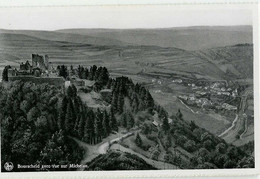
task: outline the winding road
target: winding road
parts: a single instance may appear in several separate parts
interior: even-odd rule
[[[238,115],[236,113],[236,116],[233,122],[232,121],[232,125],[222,133],[219,135],[217,136],[220,137],[221,137],[228,133],[228,132],[234,128],[236,123],[238,119]]]
[[[92,160],[100,154],[106,154],[109,148],[109,144],[110,146],[113,144],[117,142],[135,134],[135,132],[139,131],[139,128],[138,130],[129,132],[123,135],[120,133],[114,134],[108,137],[107,140],[109,141],[105,141],[100,143],[96,145],[91,145],[84,142],[74,137],[69,137],[71,138],[81,147],[85,150],[85,154],[80,164],[86,164],[86,163],[91,161]],[[84,168],[80,168],[77,170],[84,170]]]
[[[241,100],[239,108],[239,110],[237,113],[237,119],[235,123],[233,122],[231,127],[226,133],[221,136],[226,142],[231,143],[235,142],[237,140],[237,136],[238,134],[240,139],[242,139],[243,135],[246,131],[247,129],[247,125],[244,123],[248,122],[246,120],[245,113],[244,113],[246,108],[247,100],[248,95],[253,92],[252,89],[246,89],[243,95],[241,95]],[[239,133],[239,131],[244,128],[244,130],[242,134],[240,136]],[[233,124],[234,123],[234,126]]]
[[[247,123],[247,117],[245,120],[245,129],[243,133],[238,137],[241,139],[243,139],[243,137],[247,131],[248,128]]]
[[[178,169],[179,167],[172,164],[167,163],[160,161],[155,160],[148,158],[145,156],[141,154],[136,152],[129,148],[126,148],[119,144],[117,142],[133,135],[138,131],[140,130],[138,129],[139,130],[132,131],[120,136],[120,132],[113,136],[109,136],[113,138],[108,141],[103,142],[99,144],[93,146],[88,144],[73,137],[71,137],[75,142],[85,150],[85,155],[82,160],[80,164],[82,164],[83,165],[92,160],[100,154],[105,154],[107,153],[109,148],[113,150],[113,149],[118,150],[129,153],[134,154],[146,161],[149,164],[159,169]],[[84,169],[85,168],[80,168],[77,170],[83,171]],[[117,134],[120,137],[116,137]]]
[[[196,112],[188,106],[180,99],[178,98],[179,101],[188,109],[194,114],[199,114],[199,111],[196,111]]]
[[[155,168],[162,169],[179,169],[179,167],[172,164],[160,161],[155,160],[148,158],[141,154],[136,152],[129,148],[127,148],[119,144],[115,144],[111,146],[112,151],[113,149],[118,150],[125,152],[126,152],[136,155],[141,158],[149,164],[155,167]]]

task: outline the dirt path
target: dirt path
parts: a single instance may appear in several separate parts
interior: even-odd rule
[[[100,154],[104,154],[107,153],[109,147],[109,143],[111,145],[134,134],[137,131],[132,131],[134,132],[129,132],[123,135],[120,133],[114,134],[102,140],[104,140],[104,141],[96,145],[91,145],[84,142],[74,137],[69,137],[71,138],[81,147],[85,150],[85,153],[82,160],[80,164],[86,164],[86,163],[91,161],[92,160]],[[84,168],[79,168],[79,170],[84,170]]]
[[[225,141],[229,143],[233,143],[240,139],[241,135],[239,135],[239,139],[237,139],[237,136],[240,130],[245,127],[245,123],[243,122],[247,122],[244,120],[246,120],[244,116],[246,114],[244,114],[246,106],[247,100],[248,95],[253,92],[251,89],[247,89],[244,93],[245,94],[241,95],[241,100],[239,110],[237,114],[238,115],[237,120],[234,127],[227,132],[227,134],[222,136],[222,137]]]
[[[245,119],[245,129],[243,133],[241,134],[239,138],[242,139],[243,139],[244,134],[246,133],[248,128],[247,123],[247,119]]]
[[[188,106],[181,100],[179,99],[180,102],[188,109],[194,114],[199,114],[199,111],[196,111],[196,112]]]
[[[144,160],[149,164],[155,167],[155,168],[162,169],[177,169],[180,167],[175,166],[175,165],[159,161],[153,160],[144,156],[141,154],[136,152],[129,148],[124,147],[121,145],[117,144],[113,144],[111,147],[112,150],[119,150],[121,151],[130,153],[136,155]]]
[[[228,132],[234,128],[236,123],[238,119],[238,115],[236,113],[236,116],[233,122],[232,121],[232,125],[226,130],[217,137],[221,137],[228,133]]]

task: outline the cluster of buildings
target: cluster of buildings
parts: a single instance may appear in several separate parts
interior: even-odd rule
[[[42,83],[49,83],[47,84],[63,87],[65,81],[62,77],[58,77],[56,70],[53,67],[49,61],[49,59],[48,55],[43,56],[41,55],[36,54],[32,54],[31,64],[28,60],[25,63],[21,63],[18,69],[13,67],[9,67],[7,74],[8,74],[8,81],[11,81],[20,80],[25,82],[30,81],[37,84]]]
[[[44,55],[32,54],[31,63],[27,60],[25,63],[21,63],[18,69],[13,67],[9,66],[7,71],[8,81],[13,81],[20,80],[24,82],[32,82],[36,84],[40,84],[45,83],[59,87],[63,89],[65,89],[72,84],[74,84],[77,88],[82,89],[83,89],[83,92],[90,92],[93,88],[95,91],[95,81],[88,80],[84,79],[80,79],[75,73],[71,74],[71,69],[68,70],[69,74],[69,78],[65,79],[64,78],[59,76],[58,74],[58,70],[53,67],[51,62],[49,62],[49,58],[48,55]],[[109,101],[111,100],[111,96],[112,92],[109,88],[105,90],[101,90],[100,93],[102,97],[104,100]]]
[[[19,69],[13,68],[12,67],[8,69],[8,77],[11,79],[16,76],[32,76],[39,77],[44,75],[48,76],[50,69],[49,59],[48,55],[43,56],[36,54],[32,54],[32,61],[31,65],[30,62],[28,60],[24,63],[22,62]]]
[[[178,98],[186,103],[186,104],[191,105],[196,105],[197,107],[201,107],[205,109],[209,108],[211,109],[215,108],[218,109],[235,110],[233,111],[237,110],[237,107],[226,103],[225,102],[223,103],[215,101],[212,101],[206,98],[196,96],[193,94],[189,94],[191,95],[182,95],[178,96]]]
[[[207,81],[196,81],[189,79],[184,79],[176,78],[170,82],[182,85],[187,86],[192,90],[192,93],[187,95],[181,95],[177,97],[188,105],[194,106],[201,107],[205,109],[221,109],[233,111],[237,110],[237,107],[227,103],[225,102],[234,99],[238,96],[238,91],[234,86],[233,88],[228,85],[227,82],[223,81],[217,81],[213,82]],[[157,79],[153,78],[151,83],[155,83],[162,84],[162,80]],[[153,92],[157,93],[161,93],[161,90],[156,90]]]
[[[238,96],[238,94],[237,89],[233,89],[225,86],[227,85],[220,82],[214,82],[214,83],[201,86],[198,86],[194,83],[188,83],[187,85],[191,87],[191,88],[194,93],[189,95],[180,95],[179,98],[180,99],[184,102],[189,105],[193,105],[207,109],[207,108],[214,109],[214,108],[218,109],[233,110],[237,110],[237,107],[226,103],[224,102],[228,99],[233,99]]]
[[[199,94],[204,95],[208,93],[214,94],[217,95],[222,95],[236,97],[238,94],[237,89],[232,90],[231,88],[224,87],[226,86],[218,82],[216,82],[211,85],[207,86],[196,86],[196,84],[192,83],[191,85],[189,82],[188,86],[189,86],[193,89],[191,90],[196,90],[195,94],[196,93]]]
[[[196,104],[198,106],[205,107],[203,108],[208,107],[209,107],[213,105],[213,103],[209,100],[206,98],[198,98],[193,94],[189,94],[191,95],[186,96],[188,95],[180,95],[179,98],[180,99],[184,101],[189,105],[193,105]]]

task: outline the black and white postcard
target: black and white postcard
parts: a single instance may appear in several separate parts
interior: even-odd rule
[[[257,153],[257,131],[259,127],[259,53],[257,17],[257,4],[209,4],[205,5],[100,6],[0,8],[0,91],[1,175],[10,176],[20,175],[64,173],[69,176],[84,175],[90,174],[94,176],[131,175],[131,171],[135,171],[135,175],[144,176],[218,175],[218,172],[226,175],[253,174],[258,172]]]

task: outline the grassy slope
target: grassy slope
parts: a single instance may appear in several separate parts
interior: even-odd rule
[[[202,59],[204,59],[211,62],[216,65],[220,69],[224,72],[229,74],[233,76],[236,76],[240,78],[246,78],[253,79],[253,45],[249,44],[244,44],[242,45],[230,46],[204,50],[200,51],[197,51],[195,54]]]

